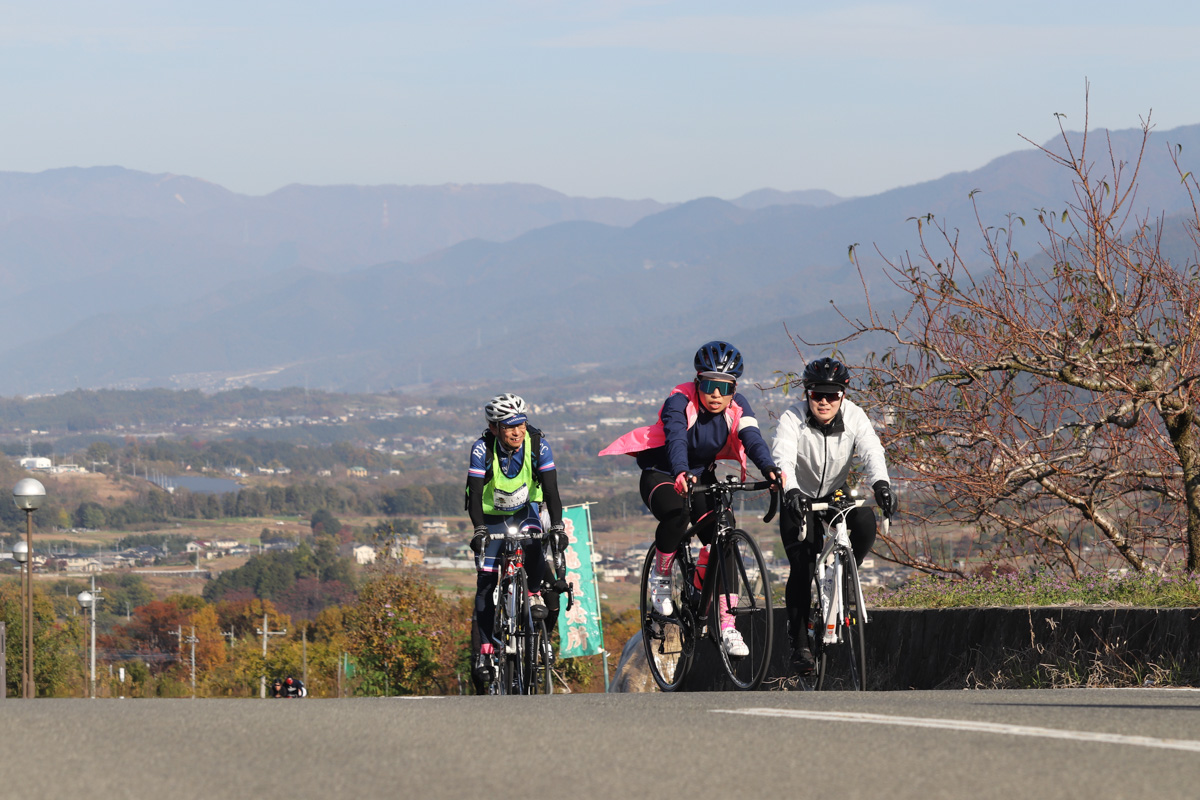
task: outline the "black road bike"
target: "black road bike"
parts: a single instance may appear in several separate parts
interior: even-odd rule
[[[502,531],[490,533],[487,538],[504,542],[496,559],[497,583],[493,591],[495,611],[494,634],[498,642],[492,679],[488,685],[487,694],[553,694],[553,649],[548,630],[546,605],[532,603],[529,594],[528,576],[524,564],[525,541],[536,538],[543,540],[543,553],[550,547],[547,536],[538,528],[527,526],[506,526]],[[556,576],[565,576],[562,554],[555,552],[553,562]],[[567,611],[573,606],[573,592],[568,583],[567,594]],[[545,584],[540,589],[545,592],[550,587]]]
[[[769,522],[778,508],[779,486],[769,481],[746,483],[729,476],[725,481],[692,487],[685,499],[685,512],[690,517],[690,494],[706,493],[716,520],[716,528],[706,554],[706,564],[698,564],[701,549],[693,550],[694,527],[689,529],[678,549],[671,569],[671,614],[655,612],[650,596],[649,579],[654,566],[656,548],[652,544],[646,556],[640,583],[640,609],[643,643],[651,673],[662,692],[674,691],[682,684],[692,664],[698,640],[707,634],[714,642],[727,676],[738,689],[754,690],[765,678],[773,645],[773,609],[769,576],[763,556],[753,537],[736,527],[732,506],[736,493],[771,490],[770,506],[763,522]],[[749,651],[745,657],[731,656],[723,646],[717,605],[722,601],[728,604],[735,625]]]

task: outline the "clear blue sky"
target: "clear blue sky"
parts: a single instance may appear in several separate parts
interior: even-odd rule
[[[763,186],[786,190],[824,188],[844,196],[868,194],[976,167],[1025,145],[1019,133],[1041,142],[1056,134],[1055,112],[1065,112],[1071,129],[1083,126],[1085,79],[1090,80],[1092,127],[1131,128],[1151,109],[1159,130],[1200,122],[1200,4],[1192,0],[1114,0],[982,3],[935,0],[867,2],[644,0],[421,2],[157,2],[128,0],[0,2],[0,172],[115,164],[140,170],[193,175],[248,194],[263,194],[291,183],[417,184],[531,182],[572,194],[679,201],[710,195],[730,198]]]

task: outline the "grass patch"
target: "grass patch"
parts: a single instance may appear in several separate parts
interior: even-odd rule
[[[879,589],[868,597],[869,605],[881,608],[937,608],[1011,606],[1092,606],[1097,605],[1164,608],[1200,607],[1200,574],[1172,573],[1129,573],[1125,575],[1096,574],[1075,578],[1047,574],[995,573],[954,580],[929,576],[914,579],[897,588]]]

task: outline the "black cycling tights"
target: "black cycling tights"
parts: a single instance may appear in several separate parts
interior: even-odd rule
[[[640,482],[640,493],[644,503],[658,521],[655,538],[656,547],[662,552],[674,552],[682,541],[688,528],[689,520],[684,513],[684,498],[674,490],[674,477],[654,470],[644,470]],[[690,522],[694,522],[708,515],[708,519],[695,530],[698,536],[706,545],[710,542],[714,526],[707,495],[693,493]],[[712,483],[710,472],[701,477],[701,483]]]
[[[807,614],[811,604],[811,589],[815,560],[823,545],[824,525],[818,520],[815,512],[808,512],[805,540],[801,540],[799,527],[786,512],[780,515],[781,538],[790,564],[790,574],[784,591],[788,615],[789,635],[794,636],[807,626]],[[847,514],[847,528],[856,563],[860,565],[873,546],[877,535],[877,521],[873,510],[869,508],[856,508]]]
[[[672,553],[677,550],[687,531],[689,521],[684,514],[684,500],[674,489],[672,477],[654,470],[644,470],[640,483],[640,492],[643,500],[659,522],[656,530],[655,545],[659,551]],[[715,523],[716,517],[711,512],[708,495],[693,493],[690,522],[704,520],[694,527],[695,536],[705,545],[710,544],[716,529]],[[737,566],[732,553],[728,553],[726,559],[726,569],[731,575]],[[700,480],[701,484],[710,485],[715,479],[712,473],[704,473]]]

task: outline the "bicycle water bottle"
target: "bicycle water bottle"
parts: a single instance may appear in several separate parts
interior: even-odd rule
[[[700,548],[697,558],[695,573],[693,583],[696,589],[701,589],[702,587],[709,555],[709,546],[706,545]]]

